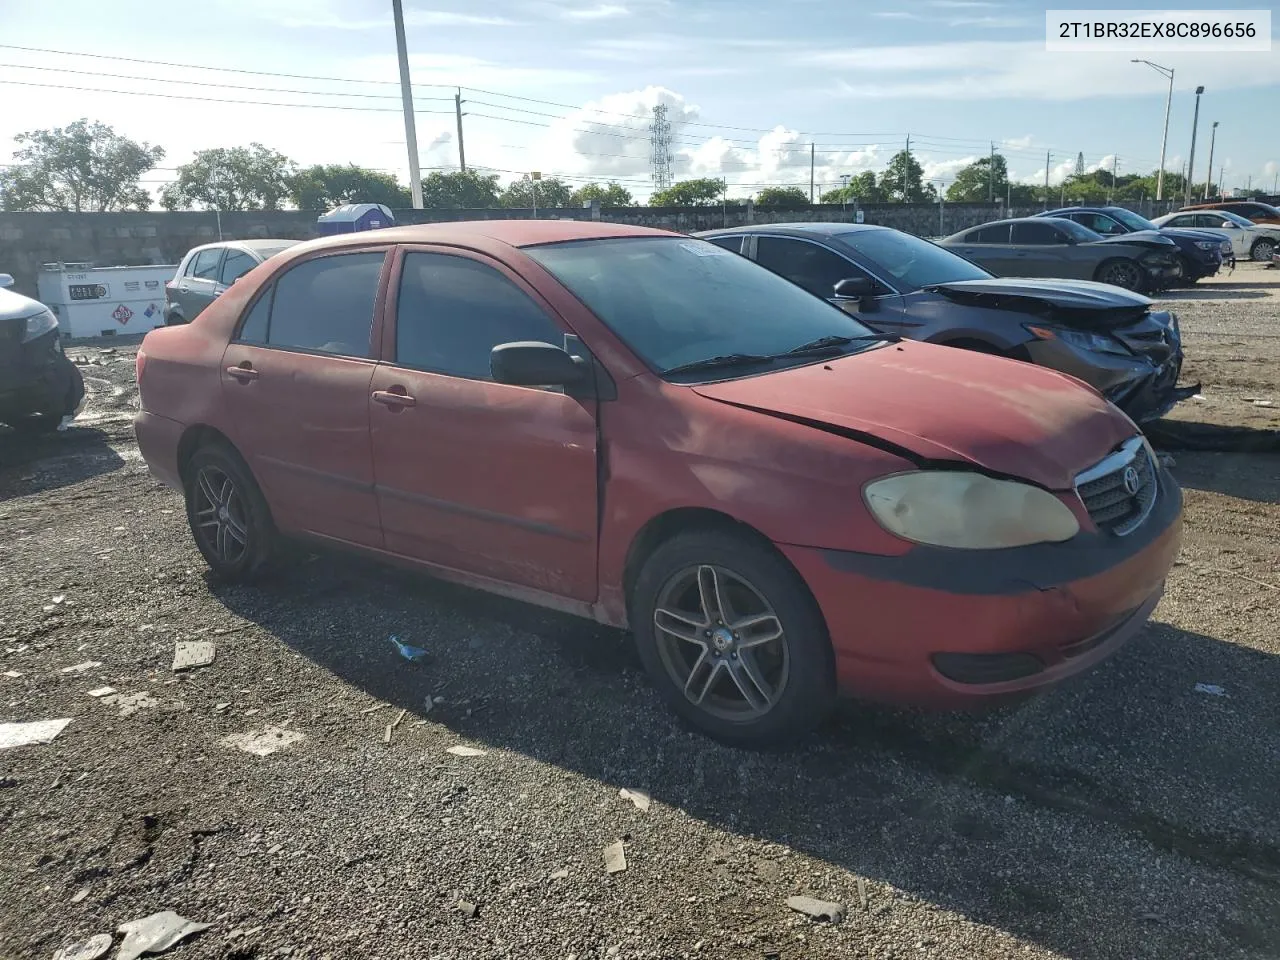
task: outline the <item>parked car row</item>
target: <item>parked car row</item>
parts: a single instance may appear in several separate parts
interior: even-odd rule
[[[694,727],[730,742],[754,744],[791,738],[819,721],[837,694],[955,707],[1025,694],[1091,668],[1141,628],[1157,602],[1180,543],[1181,493],[1132,420],[1094,388],[1047,366],[900,337],[936,334],[946,321],[1059,366],[1145,363],[1144,391],[1178,372],[1177,322],[1142,297],[1100,284],[1000,280],[942,248],[881,228],[719,232],[711,240],[599,222],[490,221],[395,228],[296,244],[246,272],[189,323],[151,330],[137,354],[139,446],[154,476],[184,492],[191,534],[216,576],[248,578],[269,560],[280,536],[302,537],[430,571],[442,577],[630,629],[659,693]]]
[[[1183,211],[1158,218],[1152,222],[1162,228],[1193,228],[1200,232],[1213,234],[1225,238],[1231,245],[1233,258],[1267,262],[1280,247],[1280,221],[1255,223],[1228,210],[1215,210]]]

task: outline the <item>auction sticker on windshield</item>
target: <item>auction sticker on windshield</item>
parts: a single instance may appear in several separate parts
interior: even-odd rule
[[[1272,48],[1271,10],[1266,9],[1244,10],[1156,10],[1079,9],[1046,11],[1046,50],[1053,52],[1105,52],[1128,53],[1173,51],[1196,52],[1270,52]]]
[[[727,256],[735,255],[730,251],[711,243],[703,241],[683,241],[679,243],[681,247],[701,257],[726,255]]]

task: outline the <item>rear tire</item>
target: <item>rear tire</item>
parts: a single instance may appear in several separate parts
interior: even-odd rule
[[[1260,262],[1269,263],[1277,248],[1276,242],[1270,239],[1259,239],[1252,246],[1250,252],[1251,259],[1256,262]]]
[[[1184,256],[1180,256],[1181,268],[1181,275],[1175,285],[1191,287],[1195,285],[1201,277],[1196,275],[1195,267],[1188,258]]]
[[[757,540],[732,532],[704,528],[677,535],[658,546],[643,564],[632,591],[630,608],[639,654],[661,696],[680,717],[705,735],[736,746],[760,747],[792,742],[813,729],[828,712],[836,696],[834,657],[824,620],[804,582],[783,558]]]
[[[212,443],[201,447],[193,454],[184,471],[184,488],[188,521],[197,546],[215,576],[232,583],[249,578],[267,562],[273,550],[277,536],[267,503],[247,466],[235,451],[222,443]]]
[[[1094,276],[1095,281],[1114,285],[1136,293],[1146,293],[1149,285],[1146,275],[1137,262],[1126,258],[1116,258],[1102,262],[1097,269]]]

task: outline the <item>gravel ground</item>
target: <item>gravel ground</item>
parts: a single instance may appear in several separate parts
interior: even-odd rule
[[[1235,958],[1280,956],[1280,632],[1280,456],[1178,452],[1175,470],[1187,494],[1186,544],[1165,598],[1144,634],[1088,677],[1015,708],[979,715],[923,715],[846,703],[828,728],[786,753],[736,752],[686,732],[658,705],[624,636],[592,625],[341,556],[293,550],[267,581],[251,588],[212,584],[189,538],[179,496],[151,481],[132,441],[132,347],[77,346],[92,398],[77,427],[34,443],[0,434],[0,722],[72,718],[54,742],[0,752],[0,960],[50,957],[58,948],[166,908],[212,926],[171,951],[182,958],[928,957]],[[1204,399],[1180,405],[1178,420],[1280,429],[1280,272],[1245,266],[1174,297],[1188,344],[1187,378],[1203,380]],[[842,924],[813,923],[785,906],[798,893],[845,904]],[[175,641],[214,641],[214,664],[177,675],[170,670]],[[281,750],[260,758],[226,741],[266,727]],[[431,651],[421,664],[404,661],[386,639],[391,633]],[[601,850],[622,840],[627,870],[606,874]],[[653,798],[646,811],[618,792],[638,788]],[[115,699],[87,695],[106,684],[120,691]],[[485,751],[477,757],[446,752],[458,744]]]

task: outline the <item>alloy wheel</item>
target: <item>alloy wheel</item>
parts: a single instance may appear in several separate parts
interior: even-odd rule
[[[205,465],[198,471],[194,492],[194,514],[196,531],[212,554],[223,564],[234,565],[244,558],[249,549],[249,536],[244,501],[232,478],[226,473],[212,465]]]
[[[1099,279],[1102,282],[1118,286],[1128,290],[1137,291],[1141,286],[1141,273],[1136,264],[1128,261],[1117,261],[1107,266],[1103,271]]]
[[[653,613],[660,662],[688,701],[709,714],[730,721],[744,722],[759,719],[776,704],[786,688],[790,671],[788,644],[781,621],[761,592],[743,577],[721,566],[704,564],[683,569],[668,579],[660,593]]]
[[[1274,241],[1268,240],[1260,240],[1254,244],[1251,254],[1253,260],[1266,263],[1270,261],[1276,249],[1276,245]]]

